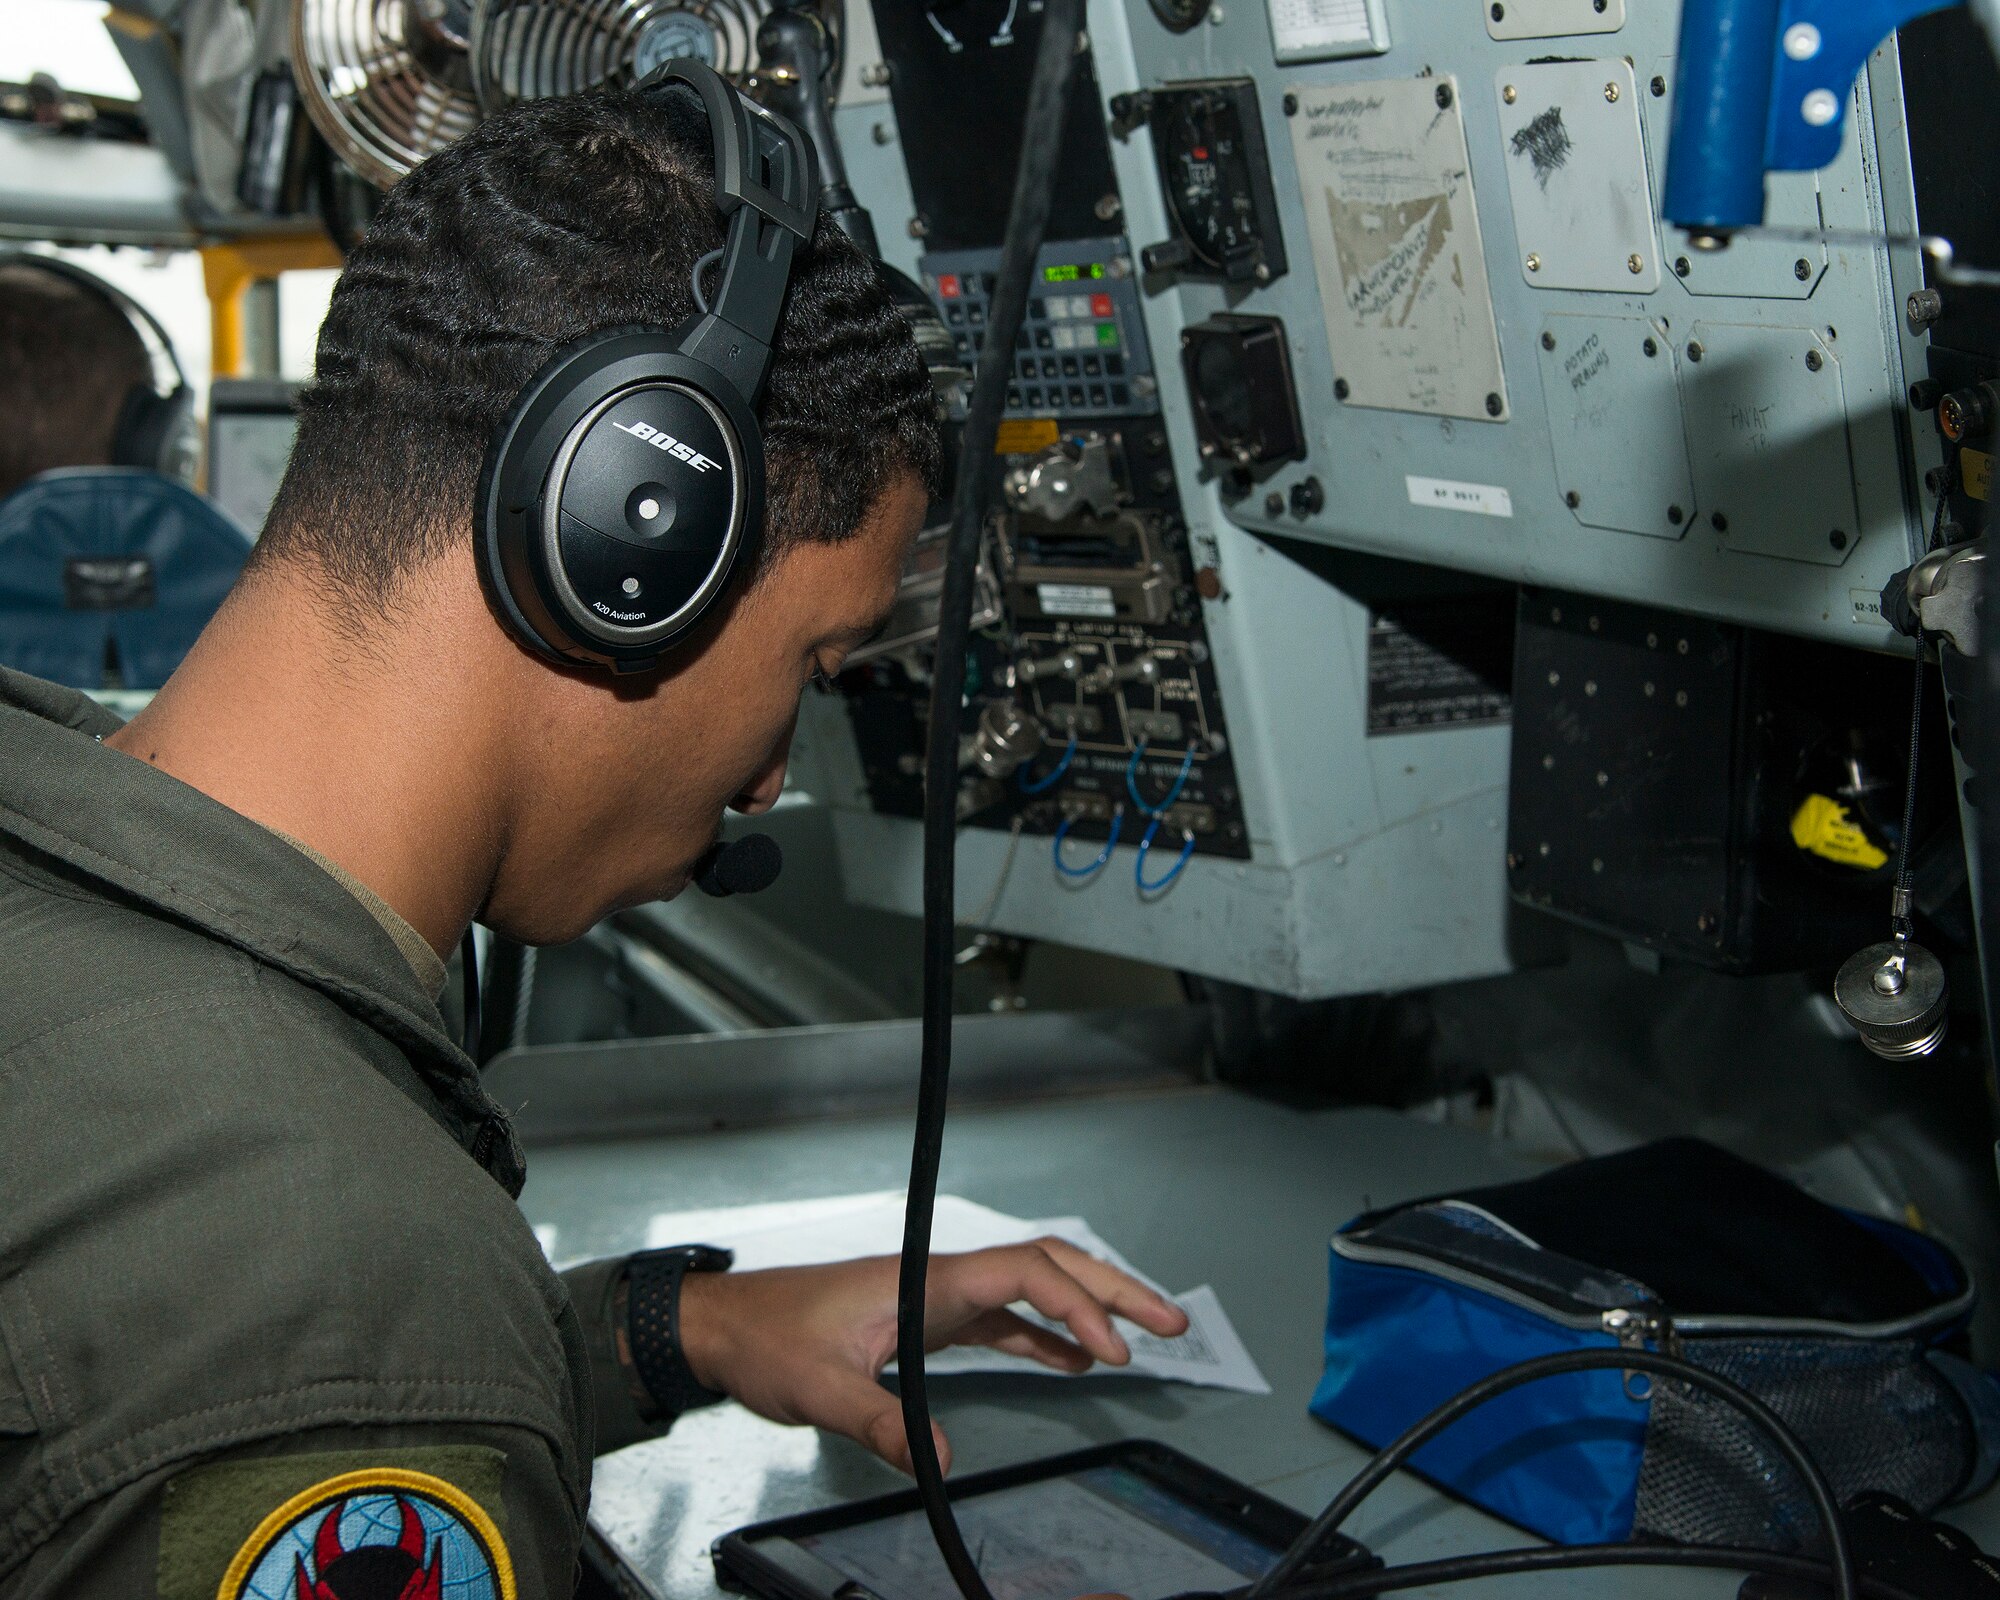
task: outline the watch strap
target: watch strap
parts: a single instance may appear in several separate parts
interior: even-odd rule
[[[702,1244],[644,1251],[629,1258],[627,1269],[627,1329],[633,1368],[649,1396],[667,1418],[723,1400],[727,1396],[701,1384],[686,1361],[680,1337],[680,1288],[689,1271],[725,1271],[733,1262],[732,1252]]]

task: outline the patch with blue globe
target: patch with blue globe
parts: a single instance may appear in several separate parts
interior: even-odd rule
[[[341,1474],[296,1495],[267,1516],[230,1562],[216,1600],[515,1600],[515,1584],[505,1544],[491,1518],[475,1501],[448,1482],[424,1473],[386,1468]]]

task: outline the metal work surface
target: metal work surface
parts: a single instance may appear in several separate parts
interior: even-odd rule
[[[1478,1137],[1377,1110],[1300,1113],[1216,1089],[1196,1088],[1086,1102],[969,1110],[955,1118],[947,1137],[941,1189],[1023,1216],[1082,1213],[1121,1251],[1176,1290],[1212,1283],[1275,1392],[1262,1398],[1122,1379],[939,1378],[932,1390],[962,1473],[1135,1435],[1159,1438],[1306,1511],[1318,1510],[1365,1458],[1359,1448],[1308,1416],[1305,1405],[1319,1374],[1328,1235],[1359,1210],[1442,1189],[1521,1176],[1528,1168]],[[900,1117],[533,1152],[522,1206],[562,1261],[643,1247],[656,1212],[897,1188],[906,1176],[908,1123]],[[898,1488],[900,1477],[847,1441],[765,1423],[732,1404],[692,1415],[670,1435],[599,1461],[592,1520],[665,1600],[717,1595],[707,1551],[712,1538],[748,1522]],[[1379,1492],[1349,1530],[1393,1560],[1417,1560],[1530,1542],[1521,1533],[1402,1477]],[[1735,1596],[1734,1576],[1636,1571],[1548,1576],[1424,1593],[1588,1597],[1615,1593],[1631,1600]],[[1960,1519],[1990,1546],[2000,1531],[1991,1497]]]
[[[516,1128],[529,1144],[610,1138],[629,1139],[903,1110],[909,1102],[920,1052],[920,1021],[910,1019],[517,1049],[494,1059],[485,1080],[490,1093],[516,1110]],[[955,1024],[954,1091],[958,1105],[1179,1086],[1199,1077],[1210,1039],[1205,1007],[1183,1005],[1082,1012],[1036,1012],[964,1017]]]

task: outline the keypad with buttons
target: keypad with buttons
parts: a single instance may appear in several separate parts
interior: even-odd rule
[[[1041,252],[1016,349],[1006,401],[1009,414],[1073,417],[1158,412],[1128,241],[1113,238],[1049,246]],[[925,257],[920,267],[963,359],[970,366],[983,347],[995,281],[998,251],[951,251]]]

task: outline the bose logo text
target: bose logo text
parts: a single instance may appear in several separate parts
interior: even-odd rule
[[[619,423],[615,427],[656,448],[688,463],[697,471],[711,471],[719,467],[718,463],[671,436],[644,423],[625,424]]]

